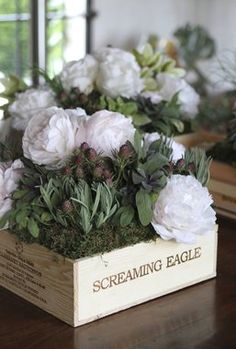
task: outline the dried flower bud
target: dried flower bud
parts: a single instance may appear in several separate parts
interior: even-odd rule
[[[106,184],[110,187],[112,187],[113,182],[112,179],[113,178],[110,178],[106,179]]]
[[[171,173],[173,172],[174,168],[174,163],[173,162],[169,162],[168,172]]]
[[[64,170],[62,170],[64,175],[71,175],[72,173],[72,169],[68,166],[67,166],[62,169]]]
[[[75,163],[78,165],[82,165],[81,164],[83,161],[83,156],[81,155],[77,155],[75,159]]]
[[[82,168],[78,166],[76,169],[76,176],[79,178],[83,179],[85,176],[84,170]]]
[[[59,96],[59,99],[63,102],[65,102],[67,100],[68,96],[66,92],[64,91],[62,91]]]
[[[188,166],[188,170],[193,173],[194,171],[195,173],[196,167],[195,169],[195,165],[192,161]]]
[[[133,156],[133,151],[129,145],[127,144],[125,144],[121,146],[118,153],[118,156],[123,159],[127,159],[127,160],[131,157]]]
[[[82,105],[86,104],[88,101],[88,96],[84,94],[80,94],[78,97],[79,100]]]
[[[184,159],[179,159],[176,163],[177,170],[178,169],[182,169],[184,167],[185,163]]]
[[[89,147],[88,143],[84,142],[80,145],[80,149],[83,151],[87,151],[85,150],[89,149]]]
[[[107,169],[106,168],[103,172],[103,177],[106,179],[111,179],[112,178],[112,174],[111,171],[110,171]]]
[[[62,210],[63,212],[68,214],[69,213],[73,212],[74,209],[73,206],[72,202],[69,200],[65,200],[62,205]]]
[[[103,174],[103,168],[101,166],[97,165],[96,166],[94,170],[94,174],[93,172],[94,177],[99,178],[101,178]]]
[[[88,150],[87,148],[86,154],[87,158],[91,161],[93,161],[97,159],[97,153],[95,149],[91,148],[89,148]]]

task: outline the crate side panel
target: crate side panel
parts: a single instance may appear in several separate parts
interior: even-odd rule
[[[72,325],[74,324],[74,313],[73,266],[73,262],[37,244],[26,244],[21,242],[12,234],[6,231],[0,231],[0,285],[4,287],[51,314]]]
[[[78,317],[74,324],[79,325],[143,302],[169,293],[215,276],[216,272],[217,227],[215,231],[203,236],[199,236],[197,244],[193,245],[179,244],[172,241],[164,241],[160,239],[156,241],[147,244],[143,243],[134,246],[111,252],[102,256],[97,256],[80,262],[78,270],[79,288],[79,306]]]
[[[212,179],[211,179],[209,183],[208,187],[213,197],[214,201],[215,204],[217,208],[221,208],[233,213],[236,213],[236,186]]]

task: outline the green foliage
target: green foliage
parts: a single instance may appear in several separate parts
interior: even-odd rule
[[[184,129],[184,123],[181,117],[180,105],[178,103],[178,98],[177,93],[170,102],[163,101],[157,104],[153,104],[150,99],[148,99],[141,97],[138,98],[137,101],[140,112],[146,114],[151,120],[151,122],[143,127],[141,128],[146,132],[157,132],[162,133],[168,136],[175,134],[183,133]]]
[[[195,121],[195,123],[203,128],[213,130],[213,131],[224,132],[227,124],[235,117],[232,106],[235,101],[235,93],[230,94],[219,97],[218,95],[217,99],[210,98],[202,99],[199,108],[199,112]]]
[[[174,35],[179,42],[179,52],[180,56],[183,60],[187,71],[192,71],[196,74],[197,78],[194,85],[198,92],[204,95],[207,93],[206,87],[209,82],[208,78],[201,71],[198,67],[198,63],[202,60],[210,59],[215,55],[216,51],[215,42],[206,30],[202,27],[198,25],[194,26],[188,24],[184,26],[179,28],[175,31]]]
[[[10,226],[20,230],[25,229],[29,231],[35,238],[39,233],[39,227],[54,222],[66,228],[73,227],[78,229],[86,234],[90,232],[93,227],[100,228],[117,210],[119,206],[116,196],[115,189],[110,188],[104,183],[93,183],[91,187],[83,180],[75,181],[72,177],[53,175],[49,172],[36,175],[32,178],[29,171],[23,178],[20,187],[13,193],[14,204],[13,208],[7,216]],[[1,225],[5,224],[5,219]]]
[[[121,226],[124,226],[135,220],[139,220],[142,225],[146,226],[151,222],[153,209],[153,205],[157,198],[160,191],[166,184],[167,178],[169,174],[170,158],[172,151],[170,147],[170,143],[162,138],[150,145],[149,149],[145,149],[142,138],[137,132],[135,136],[134,152],[134,156],[123,162],[117,157],[115,166],[119,174],[118,179],[115,180],[116,186],[120,193],[121,199],[121,206],[116,215]]]
[[[213,159],[221,161],[229,164],[235,167],[236,167],[236,118],[235,118],[228,123],[228,128],[227,137],[222,141],[216,144],[213,148],[208,151],[208,154],[213,157]]]
[[[180,44],[180,54],[189,65],[194,65],[197,61],[211,58],[215,55],[216,51],[215,42],[206,30],[202,27],[198,25],[194,26],[190,25],[189,23],[184,26],[179,28],[175,31],[174,35],[178,40]]]
[[[183,159],[179,160],[174,166],[171,173],[175,174],[188,175],[192,175],[204,186],[206,186],[209,180],[210,176],[210,170],[209,170],[211,162],[211,158],[206,156],[206,155],[205,151],[199,148],[191,148],[193,149],[188,149],[185,151],[185,155]]]
[[[140,221],[143,226],[147,226],[151,221],[153,215],[153,211],[152,202],[150,195],[145,190],[141,189],[136,193],[136,204]]]
[[[22,136],[21,132],[14,131],[13,130],[7,139],[3,142],[5,143],[0,142],[0,161],[5,162],[18,159],[19,158],[23,155],[22,146]]]
[[[27,89],[27,85],[18,77],[14,75],[9,75],[8,77],[0,79],[0,83],[3,85],[4,89],[2,93],[0,93],[0,97],[4,98],[8,101],[0,107],[0,109],[1,109],[5,112],[4,115],[5,118],[9,116],[7,112],[9,105],[14,101],[16,93],[21,92],[22,92]]]
[[[185,153],[185,158],[184,158],[186,163],[189,164],[193,163],[194,165],[194,172],[193,172],[197,180],[204,186],[206,186],[208,182],[210,177],[210,173],[209,169],[211,161],[211,158],[207,158],[207,157],[204,150],[197,148],[196,149],[188,150]],[[191,169],[190,167],[190,172],[192,172]]]
[[[144,80],[145,84],[145,90],[151,91],[157,89],[157,83],[155,78],[158,73],[164,72],[181,77],[186,73],[183,69],[176,67],[176,62],[170,58],[166,56],[161,52],[155,52],[151,44],[147,43],[144,48],[142,52],[135,49],[132,51],[135,57],[137,62],[141,68],[141,76]]]
[[[185,125],[180,111],[180,106],[178,103],[178,93],[169,102],[163,101],[158,104],[153,104],[149,98],[139,96],[136,100],[119,97],[117,99],[113,99],[109,97],[101,96],[99,104],[99,109],[107,109],[111,111],[118,112],[124,115],[132,117],[133,122],[135,127],[141,131],[148,132],[157,132],[162,133],[169,136],[173,134],[178,134],[183,133]]]
[[[25,84],[23,80],[21,80],[18,76],[11,74],[8,77],[0,79],[0,81],[4,88],[4,90],[0,95],[1,97],[6,98],[14,98],[16,92],[21,92],[27,89],[27,85]]]
[[[145,125],[151,122],[151,120],[148,116],[147,114],[140,112],[137,102],[134,100],[121,97],[116,98],[118,99],[113,99],[109,97],[103,96],[101,96],[100,99],[99,105],[100,109],[106,109],[111,111],[118,112],[126,116],[131,116],[134,124],[137,128]]]
[[[116,192],[114,188],[112,189],[108,187],[105,183],[93,183],[92,188],[84,181],[80,181],[79,185],[75,192],[76,196],[71,197],[71,200],[75,203],[74,205],[77,217],[82,229],[85,233],[89,233],[93,227],[99,228],[109,219],[114,215],[118,208],[119,204],[116,198]]]
[[[145,233],[145,227],[149,226],[152,219],[154,205],[161,190],[165,187],[168,177],[174,174],[193,175],[205,186],[208,180],[210,159],[207,159],[203,151],[195,149],[186,152],[184,159],[180,159],[175,165],[171,160],[172,156],[171,141],[163,137],[147,146],[138,131],[135,135],[134,145],[127,141],[119,150],[113,153],[113,159],[103,157],[86,143],[82,143],[80,147],[75,150],[65,167],[59,170],[49,170],[42,166],[34,165],[30,160],[22,158],[25,168],[18,187],[12,194],[13,205],[11,210],[4,215],[0,222],[0,229],[8,223],[10,229],[23,239],[30,241],[37,241],[65,255],[74,256],[86,255],[97,251],[108,250],[114,246],[121,247],[128,242],[141,241],[150,235]],[[139,234],[136,238],[131,234],[125,243],[122,237],[117,236],[118,231],[125,235],[123,228],[127,227],[127,232],[131,232],[131,227],[138,227]],[[111,237],[111,244],[108,243],[104,233],[109,225],[114,233]],[[99,241],[100,250],[90,244],[97,242],[95,232],[105,241]],[[64,233],[68,231],[68,236]],[[73,250],[77,247],[78,251]]]

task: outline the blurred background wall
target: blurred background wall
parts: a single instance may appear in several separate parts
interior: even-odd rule
[[[177,27],[181,26],[187,22],[204,26],[217,41],[218,52],[224,49],[236,49],[235,21],[236,9],[236,0],[137,0],[94,0],[94,7],[99,14],[94,22],[94,49],[109,44],[115,46],[127,48],[131,47],[139,41],[140,35],[147,35],[151,33],[156,33],[163,37],[170,38]]]
[[[176,28],[185,25],[186,23],[199,24],[206,28],[211,36],[215,39],[217,47],[217,54],[221,54],[223,49],[236,50],[236,36],[234,35],[235,25],[236,0],[9,0],[0,0],[0,77],[5,74],[14,73],[29,81],[33,78],[31,67],[37,65],[51,73],[58,73],[66,61],[82,58],[88,49],[95,50],[102,46],[110,45],[127,49],[132,48],[151,33],[167,39],[171,39]],[[208,61],[207,68],[211,65]]]

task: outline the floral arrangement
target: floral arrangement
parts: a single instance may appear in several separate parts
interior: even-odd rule
[[[217,143],[208,151],[209,155],[213,157],[216,160],[227,163],[235,167],[236,167],[236,118],[234,117],[235,118],[228,122],[227,133],[226,138],[222,141]]]
[[[45,84],[36,88],[28,87],[14,76],[4,80],[5,90],[2,96],[8,99],[9,103],[4,106],[5,116],[12,116],[12,127],[17,130],[24,131],[33,115],[48,107],[55,106],[65,109],[83,108],[89,115],[93,115],[97,111],[105,109],[114,112],[120,113],[131,118],[134,125],[141,133],[154,132],[162,133],[168,136],[191,131],[194,120],[198,112],[199,96],[184,78],[185,71],[176,66],[176,62],[161,51],[155,52],[151,45],[147,44],[142,49],[134,49],[131,53],[117,48],[105,48],[100,50],[93,55],[86,55],[84,59],[67,63],[60,74],[51,78],[44,72],[40,72],[45,80]]]
[[[141,135],[134,127],[132,117],[108,110],[101,110],[89,115],[81,108],[67,109],[54,106],[46,108],[38,108],[30,119],[23,134],[22,149],[18,145],[15,149],[12,141],[1,145],[0,182],[0,228],[7,228],[23,240],[29,242],[35,241],[66,256],[77,258],[156,238],[157,234],[164,239],[174,239],[178,242],[191,243],[196,241],[198,234],[210,232],[216,220],[215,213],[211,206],[212,200],[206,187],[209,175],[210,160],[201,149],[186,150],[180,147],[172,140],[159,134]],[[80,84],[85,92],[93,90],[91,78],[87,79],[87,71]],[[36,99],[39,107],[42,99],[51,103],[51,92],[42,90]],[[34,90],[23,92],[25,98],[32,97],[21,107],[30,108],[33,102]],[[134,82],[132,92],[137,91],[139,80],[132,70],[130,79]],[[96,72],[94,59],[89,56],[88,63]],[[16,113],[22,110],[15,107],[20,97],[10,106]],[[103,88],[108,90],[112,88],[112,79]],[[133,58],[126,63],[132,66],[134,62]],[[67,89],[71,88],[70,78],[67,82]],[[122,91],[126,91],[124,78]],[[103,72],[99,72],[101,81]],[[24,116],[21,125],[25,125]]]

